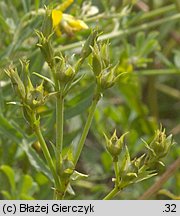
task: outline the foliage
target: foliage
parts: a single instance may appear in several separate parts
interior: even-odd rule
[[[111,199],[116,195],[116,199],[136,199],[156,180],[156,176],[163,173],[167,164],[171,164],[180,155],[179,138],[179,105],[180,93],[178,88],[180,84],[179,75],[180,71],[179,32],[179,10],[178,1],[118,1],[114,0],[92,1],[65,1],[61,4],[57,1],[38,0],[34,1],[8,1],[0,0],[0,29],[1,33],[0,46],[0,181],[0,199],[52,199],[53,195],[59,200],[63,195],[67,199]],[[180,189],[179,180],[180,176],[177,172],[164,186],[164,191],[171,191],[174,197],[179,196]],[[166,193],[160,191],[161,198],[172,197]],[[168,134],[172,134],[177,143],[172,147],[173,142],[171,135],[167,136],[164,127]],[[157,200],[160,196],[154,196]]]

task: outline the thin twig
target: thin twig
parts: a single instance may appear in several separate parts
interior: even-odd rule
[[[143,195],[139,197],[139,200],[143,200],[148,199],[153,195],[157,193],[158,191],[167,180],[176,172],[179,167],[180,169],[180,157],[168,167],[164,174],[160,177],[158,181],[154,183],[155,184],[151,186]]]

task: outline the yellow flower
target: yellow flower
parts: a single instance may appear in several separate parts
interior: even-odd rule
[[[59,37],[61,34],[61,32],[59,26],[62,20],[62,17],[63,13],[59,10],[53,10],[52,13],[52,18],[53,28],[56,32],[56,33]]]
[[[57,7],[57,9],[52,10],[52,19],[53,27],[58,36],[59,36],[62,34],[61,30],[65,32],[66,33],[71,36],[74,35],[75,32],[85,29],[88,29],[88,27],[86,23],[81,20],[75,18],[74,16],[64,13],[62,12],[65,10],[73,3],[73,0],[66,0],[66,1]]]

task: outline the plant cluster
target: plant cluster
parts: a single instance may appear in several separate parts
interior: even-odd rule
[[[156,111],[152,105],[151,110],[154,115],[154,119],[148,119],[148,110],[141,101],[139,76],[154,73],[146,69],[154,60],[153,55],[154,51],[165,64],[171,64],[160,52],[161,48],[157,38],[159,34],[155,32],[150,32],[147,37],[143,30],[147,29],[146,25],[129,28],[136,20],[142,21],[148,18],[144,15],[130,19],[131,11],[137,1],[123,1],[118,13],[114,18],[110,13],[104,14],[98,14],[98,9],[90,3],[83,4],[81,9],[73,7],[71,11],[82,10],[81,15],[65,13],[72,6],[73,0],[67,0],[60,4],[53,4],[38,11],[38,15],[43,17],[41,28],[34,28],[36,35],[35,57],[41,60],[43,66],[36,67],[36,59],[30,58],[22,58],[23,54],[19,52],[20,60],[16,60],[3,70],[10,80],[15,93],[15,102],[8,96],[8,106],[16,105],[16,112],[23,118],[22,122],[23,128],[17,127],[10,123],[0,113],[0,128],[5,129],[14,142],[19,144],[19,151],[25,152],[31,164],[40,173],[46,176],[44,180],[54,194],[52,199],[65,199],[76,194],[74,187],[78,181],[88,187],[88,180],[89,176],[88,169],[83,170],[79,165],[88,136],[93,136],[91,144],[99,143],[104,153],[99,157],[109,178],[114,184],[112,190],[106,187],[105,193],[102,189],[100,196],[105,200],[113,198],[122,190],[159,174],[165,165],[163,160],[168,154],[174,142],[171,135],[167,136],[165,130],[161,125],[157,130],[158,124]],[[33,199],[33,194],[38,190],[38,186],[30,175],[22,175],[22,184],[18,183],[13,170],[10,166],[3,164],[0,168],[0,172],[6,174],[11,187],[11,191],[2,190],[1,194],[8,199]],[[104,33],[100,27],[89,27],[88,21],[94,21],[94,18],[112,20],[114,27],[110,35]],[[66,134],[67,129],[71,124],[69,119],[83,113],[88,108],[88,115],[83,114],[80,128],[72,134]],[[121,50],[108,40],[112,38],[137,32],[132,43],[125,38],[121,42]],[[4,59],[17,50],[16,41],[23,27],[27,27],[29,23],[26,16],[13,43],[5,54]],[[121,105],[121,100],[119,107],[108,105],[114,95],[117,101],[123,94],[128,106]],[[67,39],[74,40],[75,36],[79,37],[81,41],[66,45]],[[176,67],[178,66],[179,52],[177,51],[174,58]],[[132,143],[140,146],[136,155]],[[157,22],[151,22],[149,26],[156,26]],[[170,69],[177,72],[173,63]],[[93,165],[93,157],[89,152],[91,162]],[[158,24],[166,22],[164,17]],[[58,46],[58,40],[65,45]],[[120,26],[126,30],[116,30]],[[78,47],[70,52],[65,51]],[[108,6],[104,0],[104,8]],[[178,19],[174,15],[171,20]],[[114,167],[114,175],[110,168]],[[118,55],[112,54],[115,50]],[[139,140],[144,135],[142,142]],[[111,30],[111,24],[107,27]],[[107,24],[102,22],[103,27]],[[138,131],[142,126],[143,130]],[[84,88],[87,84],[89,88]],[[96,106],[100,106],[99,111]],[[45,116],[49,117],[47,121]]]

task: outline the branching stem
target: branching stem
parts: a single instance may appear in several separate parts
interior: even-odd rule
[[[79,142],[77,148],[74,160],[74,165],[76,166],[77,163],[81,154],[85,141],[91,125],[93,119],[97,104],[100,98],[100,95],[97,93],[96,93],[93,99],[93,101],[89,110],[89,114],[83,131]]]
[[[116,187],[112,190],[111,190],[109,194],[105,197],[104,198],[103,200],[110,200],[114,197],[116,196],[119,191],[118,187]]]
[[[33,128],[36,135],[40,144],[44,155],[48,165],[50,169],[53,176],[55,182],[55,186],[58,188],[60,188],[60,184],[58,176],[56,172],[54,164],[52,158],[48,149],[45,141],[41,131],[40,126],[37,122],[39,120],[37,120],[34,112],[32,115],[32,117],[34,124]]]

